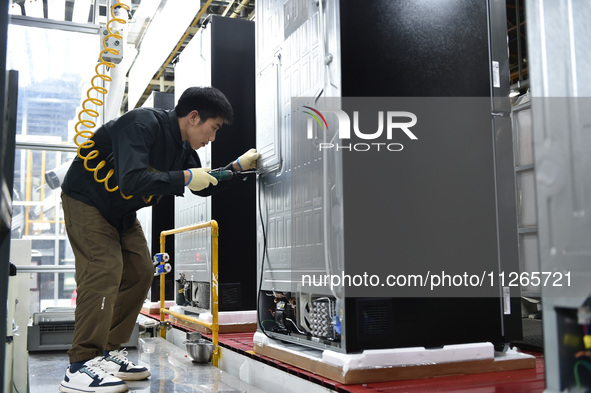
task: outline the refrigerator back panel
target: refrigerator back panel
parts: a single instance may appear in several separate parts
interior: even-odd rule
[[[530,67],[533,148],[534,156],[537,211],[539,263],[538,270],[552,273],[551,279],[555,284],[541,287],[546,379],[546,392],[585,391],[591,387],[591,375],[588,371],[579,373],[584,337],[589,328],[589,315],[591,308],[591,293],[589,285],[591,278],[591,245],[589,241],[591,234],[591,217],[587,212],[591,207],[591,181],[589,167],[591,108],[591,83],[589,71],[591,64],[591,52],[589,48],[589,22],[591,10],[589,2],[558,2],[547,0],[529,1],[525,3],[528,14],[528,63]]]
[[[324,221],[325,184],[330,181],[324,176],[322,155],[301,147],[306,140],[306,135],[292,131],[292,115],[300,109],[293,107],[292,97],[312,97],[326,96],[330,91],[326,86],[324,55],[327,44],[323,5],[313,1],[299,1],[291,0],[284,3],[272,1],[263,1],[257,4],[257,18],[263,18],[267,23],[257,23],[257,149],[262,154],[258,169],[262,172],[259,183],[264,225],[266,232],[266,245],[259,236],[259,249],[266,247],[268,257],[264,271],[263,288],[290,291],[295,284],[292,277],[311,272],[325,272]],[[336,10],[336,1],[327,1],[332,10]],[[334,27],[329,30],[334,37],[337,31]]]

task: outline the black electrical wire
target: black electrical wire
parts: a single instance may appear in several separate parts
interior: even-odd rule
[[[257,321],[258,325],[261,330],[268,338],[272,338],[267,333],[262,325],[259,307],[261,306],[260,302],[264,272],[265,260],[265,254],[268,260],[267,245],[267,238],[265,230],[265,226],[262,213],[261,202],[262,197],[261,193],[262,185],[259,176],[259,182],[258,186],[259,190],[258,206],[259,210],[259,218],[260,218],[263,235],[263,250],[261,264],[261,269],[260,273],[258,290],[257,299]]]

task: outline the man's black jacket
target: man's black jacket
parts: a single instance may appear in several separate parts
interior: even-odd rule
[[[76,157],[69,169],[62,185],[62,191],[69,196],[97,208],[109,223],[121,231],[130,227],[135,221],[137,209],[157,203],[159,195],[170,194],[182,196],[184,192],[184,169],[202,167],[199,158],[187,141],[183,142],[177,116],[174,110],[169,111],[153,108],[137,108],[118,118],[110,121],[99,128],[91,139],[96,143],[91,149],[81,149],[81,153],[84,157],[92,150],[99,150],[99,157],[89,160],[88,166],[93,169],[100,161],[105,160],[107,164],[97,172],[99,180],[105,178],[110,169],[114,169],[114,174],[108,181],[109,189],[119,185],[119,189],[114,192],[108,192],[103,184],[95,181],[93,172],[87,171],[84,167],[84,160]],[[228,187],[227,182],[222,182],[217,186],[211,186],[194,194],[202,196],[209,196]],[[134,195],[128,201],[122,197],[121,193],[127,196]],[[146,202],[150,195],[154,196],[150,202]],[[232,169],[230,163],[225,169]]]

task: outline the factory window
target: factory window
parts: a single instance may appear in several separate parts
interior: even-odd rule
[[[48,307],[70,306],[76,285],[73,272],[63,270],[64,265],[73,265],[74,259],[65,231],[60,196],[59,179],[75,155],[74,128],[81,105],[93,75],[100,47],[99,35],[88,31],[66,31],[56,26],[28,25],[21,20],[20,24],[10,24],[8,31],[7,68],[18,71],[18,96],[14,186],[13,191],[13,202],[12,239],[30,239],[33,252],[30,264],[41,266],[40,272],[32,274],[31,287],[31,312],[40,311]]]

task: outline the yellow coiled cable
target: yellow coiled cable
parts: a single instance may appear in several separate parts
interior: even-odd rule
[[[93,172],[95,181],[99,183],[104,183],[105,189],[110,192],[118,191],[119,187],[117,184],[114,188],[109,188],[108,181],[114,174],[114,169],[110,169],[104,178],[99,178],[98,172],[106,165],[106,161],[102,160],[93,168],[89,167],[88,162],[99,156],[99,152],[97,149],[91,150],[85,157],[81,153],[81,149],[92,149],[96,143],[89,138],[94,136],[92,129],[96,126],[96,122],[88,118],[83,118],[84,114],[92,118],[99,117],[99,112],[86,106],[92,104],[99,106],[103,106],[103,101],[95,97],[91,97],[91,93],[95,91],[100,94],[104,95],[109,91],[104,87],[97,85],[101,81],[109,82],[113,79],[99,70],[102,65],[113,69],[116,65],[112,62],[104,60],[103,55],[107,53],[115,55],[119,54],[118,50],[107,47],[107,40],[112,37],[122,41],[122,35],[115,33],[111,30],[111,24],[116,22],[122,24],[128,23],[123,19],[117,18],[114,11],[117,6],[129,11],[129,6],[119,1],[111,7],[110,11],[112,18],[108,22],[106,26],[108,33],[103,39],[103,49],[100,54],[98,63],[95,68],[96,75],[91,79],[91,86],[87,92],[87,97],[82,104],[82,109],[78,115],[78,121],[75,126],[75,132],[74,143],[78,146],[77,153],[78,157],[84,160],[84,166],[88,171]],[[126,196],[120,192],[121,196],[125,199],[131,199],[134,195]],[[79,136],[86,139],[82,142],[78,141]],[[146,200],[147,204],[152,199],[152,195]],[[80,131],[80,126],[87,128]]]

